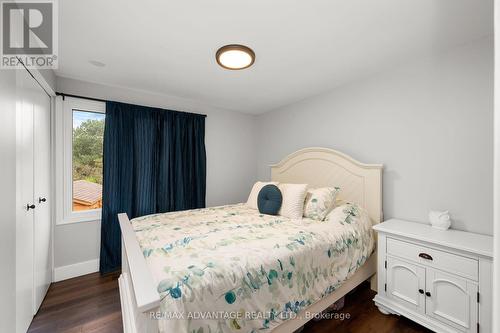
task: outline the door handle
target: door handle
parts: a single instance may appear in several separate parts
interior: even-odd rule
[[[47,198],[42,197],[44,198],[40,197],[39,196],[38,202],[40,203],[48,201],[45,199]]]
[[[419,256],[420,257],[427,260],[431,260],[431,261],[433,260],[432,256],[426,253],[420,253]]]
[[[28,212],[30,209],[34,209],[37,207],[33,204],[30,205],[29,202],[26,206]]]
[[[426,292],[425,294],[427,297],[431,297],[431,293],[430,292]]]
[[[424,294],[424,290],[422,289],[420,289],[418,290],[420,294]]]

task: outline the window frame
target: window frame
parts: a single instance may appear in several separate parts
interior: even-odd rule
[[[57,219],[58,224],[66,224],[93,221],[97,221],[101,219],[101,208],[96,209],[77,211],[73,211],[73,111],[80,111],[106,114],[106,106],[105,102],[71,97],[64,97],[62,101],[62,119],[61,123],[62,127],[62,204],[62,214],[61,218]]]

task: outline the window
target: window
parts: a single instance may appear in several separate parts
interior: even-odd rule
[[[102,195],[103,161],[103,146],[105,111],[105,103],[97,101],[68,97],[62,98],[58,97],[56,104],[56,131],[55,135],[56,151],[56,196],[61,199],[56,204],[57,223],[62,224],[97,220],[101,219]]]
[[[72,175],[73,180],[72,191],[72,210],[77,211],[99,209],[102,207],[102,178],[104,121],[105,115],[101,113],[77,110],[73,110],[72,160]]]

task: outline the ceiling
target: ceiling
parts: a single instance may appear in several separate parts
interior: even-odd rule
[[[105,84],[149,91],[184,98],[224,109],[256,114],[324,92],[334,87],[392,66],[405,60],[436,53],[493,34],[493,0],[267,0],[217,0],[209,1],[175,0],[162,1],[154,0],[99,0],[71,1],[60,1],[60,54],[57,75]],[[229,71],[218,66],[215,60],[215,51],[221,46],[233,43],[245,44],[256,52],[256,62],[251,68],[239,71]],[[103,62],[105,67],[93,66],[89,61]]]

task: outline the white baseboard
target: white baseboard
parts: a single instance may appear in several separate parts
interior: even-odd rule
[[[54,267],[53,282],[56,282],[88,274],[100,271],[99,270],[99,259],[91,260],[70,265],[58,267]]]

